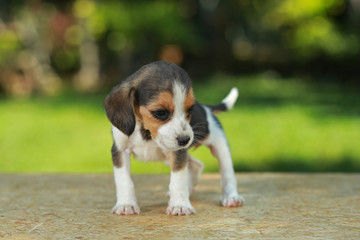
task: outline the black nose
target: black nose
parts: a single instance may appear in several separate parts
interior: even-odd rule
[[[178,137],[177,139],[179,146],[184,146],[189,142],[190,138],[191,137],[185,136],[183,137]]]

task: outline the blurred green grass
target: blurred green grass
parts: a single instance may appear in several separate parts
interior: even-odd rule
[[[355,90],[343,88],[331,83],[313,84],[295,79],[279,80],[276,76],[264,75],[241,77],[231,77],[218,74],[203,84],[194,81],[195,94],[198,101],[208,104],[215,104],[225,97],[231,87],[238,86],[240,95],[236,105],[232,111],[218,115],[223,125],[231,147],[235,167],[237,171],[335,171],[356,172],[360,171],[360,111],[359,106],[360,94]],[[0,172],[112,172],[112,166],[110,153],[111,141],[110,126],[103,109],[103,100],[106,94],[82,95],[70,93],[55,97],[37,97],[27,101],[4,99],[0,100]],[[132,173],[168,173],[170,168],[162,163],[143,163],[135,159],[132,163]],[[218,170],[217,160],[211,156],[210,152],[205,146],[189,152],[205,163],[205,171],[211,172]]]

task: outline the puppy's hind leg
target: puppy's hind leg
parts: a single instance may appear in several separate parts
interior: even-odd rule
[[[235,207],[243,205],[245,202],[244,198],[238,194],[237,189],[237,182],[234,171],[232,161],[230,150],[227,142],[225,137],[219,137],[213,144],[209,145],[209,147],[212,153],[218,160],[220,168],[221,173],[222,191],[223,195],[220,201],[221,205],[225,207]]]
[[[210,136],[206,144],[210,149],[212,153],[218,160],[220,168],[221,173],[222,189],[223,195],[221,199],[221,205],[228,207],[234,207],[243,205],[245,201],[243,197],[238,194],[237,189],[237,182],[234,171],[230,148],[227,141],[225,134],[218,120],[215,116],[208,112],[208,117],[210,133]]]
[[[245,202],[244,198],[238,194],[237,189],[237,182],[234,171],[232,161],[230,149],[226,140],[224,136],[218,136],[212,144],[208,145],[212,153],[218,160],[220,168],[221,173],[222,191],[223,195],[220,201],[221,205],[225,207],[235,207],[243,205]]]

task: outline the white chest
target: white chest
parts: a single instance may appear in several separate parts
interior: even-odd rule
[[[165,156],[164,154],[157,144],[152,140],[144,140],[141,135],[139,131],[136,131],[132,137],[131,141],[131,145],[130,149],[136,158],[142,161],[163,161],[165,160]]]

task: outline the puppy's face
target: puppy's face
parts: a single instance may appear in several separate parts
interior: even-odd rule
[[[153,92],[154,95],[146,101],[141,101],[142,95],[140,89],[139,94],[140,101],[139,114],[144,128],[150,132],[152,138],[163,150],[172,151],[188,148],[194,140],[194,134],[190,124],[190,120],[192,109],[195,103],[195,101],[192,88],[186,87],[179,81],[174,81],[166,88]]]
[[[194,134],[190,125],[191,112],[195,102],[190,78],[185,71],[176,65],[159,61],[144,66],[112,90],[105,100],[105,107],[107,115],[112,124],[128,136],[132,135],[135,128],[136,124],[141,124],[141,129],[146,130],[146,140],[148,137],[149,132],[151,137],[163,150],[172,151],[188,148],[194,140]]]

